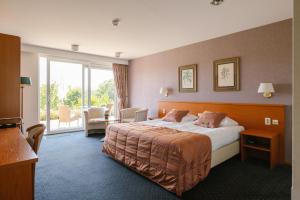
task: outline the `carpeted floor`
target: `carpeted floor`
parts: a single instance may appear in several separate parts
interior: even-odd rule
[[[85,137],[83,132],[78,132],[44,137],[39,154],[39,159],[36,171],[36,190],[35,192],[37,200],[142,200],[174,200],[179,198],[155,184],[102,154],[101,149],[102,144],[100,141],[101,135]],[[236,157],[231,159],[211,170],[210,175],[193,189],[183,194],[182,199],[221,200],[278,200],[290,199],[291,175],[291,168],[288,166],[279,166],[270,171],[264,163],[250,161],[246,162],[242,162]]]

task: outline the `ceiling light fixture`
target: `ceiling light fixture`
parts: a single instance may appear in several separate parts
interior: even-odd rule
[[[221,4],[222,2],[223,4],[223,0],[212,0],[211,3],[212,5],[217,6]]]
[[[75,52],[78,52],[79,50],[79,45],[77,44],[72,44],[71,46],[71,50]]]
[[[121,56],[122,52],[115,52],[115,57],[119,58]]]
[[[116,27],[119,25],[120,21],[120,19],[118,18],[116,18],[112,20],[112,24],[115,28]]]

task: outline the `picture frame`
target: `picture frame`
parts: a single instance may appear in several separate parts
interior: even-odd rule
[[[214,84],[214,91],[218,92],[227,91],[240,91],[240,57],[232,57],[234,58],[230,58],[222,59],[214,61],[214,70],[213,74]]]
[[[197,64],[190,64],[192,65],[187,65],[178,67],[178,76],[179,88],[179,92],[184,93],[188,93],[197,92]]]

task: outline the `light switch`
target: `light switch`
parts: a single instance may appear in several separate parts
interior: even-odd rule
[[[164,107],[162,110],[163,115],[164,114],[166,113],[166,109]]]
[[[265,125],[271,125],[271,118],[265,118]]]
[[[279,125],[279,120],[275,119],[273,119],[272,122],[273,125]]]

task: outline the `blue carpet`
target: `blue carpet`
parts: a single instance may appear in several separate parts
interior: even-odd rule
[[[179,198],[143,177],[130,170],[104,155],[101,151],[102,144],[100,141],[101,135],[97,135],[85,137],[83,132],[76,132],[44,137],[41,146],[39,154],[39,159],[36,170],[36,187],[35,194],[37,200],[136,200],[175,200]],[[182,199],[220,199],[224,200],[241,199],[257,200],[258,199],[290,199],[291,175],[291,170],[289,166],[280,166],[272,170],[260,163],[252,162],[240,162],[238,158],[234,158],[213,169],[207,179],[199,184],[193,189],[183,194]]]

